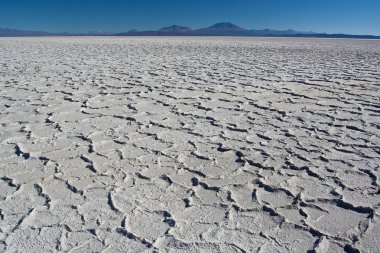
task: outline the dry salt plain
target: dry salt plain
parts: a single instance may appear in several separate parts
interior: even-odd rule
[[[380,162],[380,41],[262,38],[4,38],[0,40],[0,252],[330,252],[380,252],[380,216],[379,174]]]

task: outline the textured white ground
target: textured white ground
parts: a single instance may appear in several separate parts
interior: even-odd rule
[[[380,41],[351,40],[235,38],[105,38],[0,38],[0,252],[316,252],[379,252],[380,216],[379,168],[380,164]]]

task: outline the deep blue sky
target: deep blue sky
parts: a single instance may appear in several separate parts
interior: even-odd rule
[[[380,0],[0,0],[0,27],[28,30],[41,30],[55,32],[60,32],[64,31],[73,32],[102,31],[117,32],[127,31],[134,28],[139,30],[156,29],[173,24],[184,25],[193,28],[205,27],[221,21],[229,21],[245,28],[254,29],[270,28],[275,29],[293,29],[301,31],[309,31],[335,33],[370,34],[380,35]]]

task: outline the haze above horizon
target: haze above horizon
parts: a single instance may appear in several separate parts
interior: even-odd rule
[[[124,32],[131,29],[148,30],[156,30],[163,27],[174,24],[197,28],[208,26],[221,21],[228,21],[248,29],[262,29],[267,28],[280,30],[293,29],[300,31],[308,31],[332,33],[365,34],[380,35],[380,20],[378,16],[380,9],[380,1],[370,0],[324,0],[314,1],[294,0],[290,1],[276,0],[237,0],[233,1],[223,0],[142,0],[136,1],[124,0],[83,0],[79,1],[71,0],[0,0],[0,27],[24,30],[38,30],[52,32],[84,32],[93,31]]]

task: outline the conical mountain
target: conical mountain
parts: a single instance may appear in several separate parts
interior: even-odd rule
[[[230,36],[239,35],[243,35],[249,31],[245,29],[231,23],[227,22],[220,22],[222,23],[218,23],[206,28],[202,28],[194,31],[195,35],[206,35],[221,36],[226,35]]]
[[[229,22],[222,22],[213,25],[205,29],[223,30],[233,30],[243,31],[247,30],[236,25]]]

